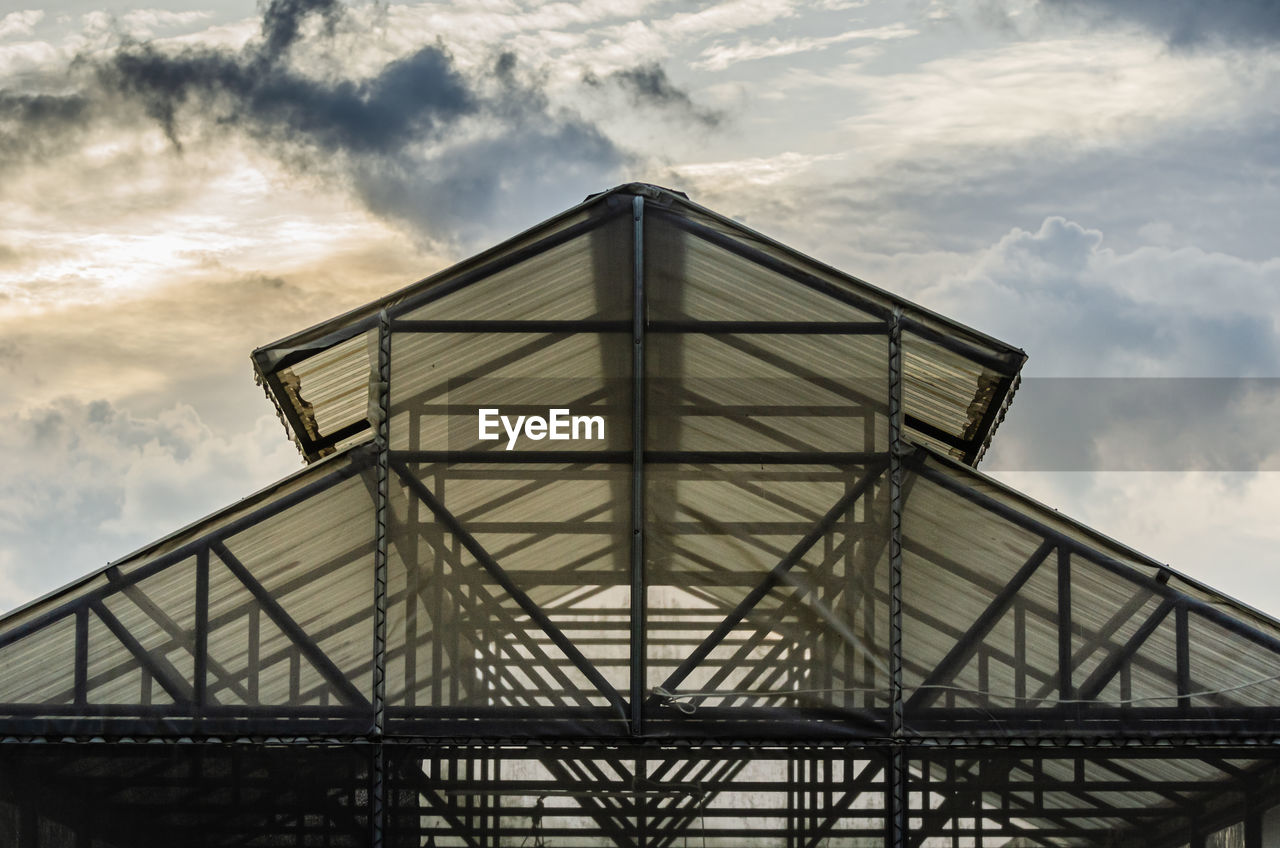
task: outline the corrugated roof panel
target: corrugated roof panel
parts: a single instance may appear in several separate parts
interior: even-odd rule
[[[650,687],[665,686],[690,694],[685,706],[869,707],[882,705],[887,671],[882,660],[888,608],[877,602],[875,588],[888,519],[882,473],[870,472],[879,483],[865,486],[865,495],[847,503],[849,490],[867,477],[868,469],[824,466],[650,465],[646,470],[647,639]],[[667,680],[724,619],[762,587],[768,589],[686,675],[673,684]],[[803,549],[802,540],[825,516],[831,528],[824,541]],[[769,574],[783,562],[788,565],[772,579]]]
[[[393,526],[390,575],[389,650],[394,660],[389,672],[389,701],[394,705],[445,706],[502,704],[571,707],[607,706],[608,700],[529,614],[503,581],[533,602],[618,692],[629,686],[629,585],[630,511],[625,495],[630,489],[630,467],[619,465],[408,463],[398,473],[392,489]],[[401,474],[407,474],[469,534],[465,543]],[[478,545],[490,563],[481,562],[471,544]]]
[[[378,308],[387,307],[398,317],[418,321],[553,320],[626,320],[631,308],[632,221],[628,211],[632,194],[645,196],[649,213],[643,221],[648,319],[653,322],[690,320],[881,323],[885,326],[895,309],[904,309],[904,398],[911,436],[965,461],[976,461],[1010,394],[1010,382],[1024,358],[1020,352],[830,268],[664,190],[631,184],[593,198],[578,210],[532,230],[518,238],[370,305],[255,352],[255,364],[308,459],[366,439],[369,374],[374,359],[367,337]]]
[[[909,658],[907,689],[929,681],[943,686],[924,701],[982,707],[1051,706],[1063,696],[1059,685],[1060,551],[1069,551],[1071,701],[1094,700],[1101,706],[1175,707],[1179,690],[1176,603],[1189,604],[1190,691],[1222,691],[1193,699],[1194,705],[1269,704],[1280,694],[1280,658],[1274,624],[1228,630],[1195,595],[1180,601],[1160,567],[969,470],[930,457],[923,462],[935,477],[920,475],[908,480],[904,524],[904,650]],[[1024,567],[1043,543],[1054,548],[1026,579]],[[981,638],[963,651],[957,646],[985,619]],[[1025,628],[1020,638],[1011,623],[1020,614]],[[1012,589],[1005,589],[1021,571],[1026,582]],[[992,717],[992,730],[999,730],[1000,718]]]
[[[368,698],[372,695],[370,646],[373,638],[372,575],[374,546],[373,493],[368,480],[356,476],[341,482],[295,506],[224,539],[227,549],[319,648],[353,685]],[[318,671],[310,663],[302,662],[302,683],[292,685],[288,674],[264,675],[263,703],[339,703]],[[279,653],[289,647],[283,633],[278,644],[262,644],[263,657],[279,656],[281,665],[293,659]],[[226,600],[232,604],[253,604],[238,591]]]
[[[337,344],[281,370],[278,374],[281,383],[294,400],[306,430],[306,436],[312,441],[320,441],[347,427],[368,418],[370,376],[376,365],[376,332],[370,331]],[[360,438],[371,438],[366,430]],[[326,455],[335,451],[330,449],[321,452]]]
[[[407,320],[544,320],[629,319],[631,308],[631,252],[632,236],[629,218],[615,217],[570,241],[553,247],[416,308],[392,310],[396,318]]]
[[[650,450],[870,452],[887,449],[887,340],[882,336],[728,334],[720,335],[659,333],[649,336],[646,357],[649,380],[647,439]]]
[[[961,460],[974,450],[973,441],[981,435],[981,426],[991,403],[999,401],[996,392],[1004,375],[910,332],[903,333],[903,402],[905,414],[929,426],[923,428],[907,425],[912,440],[921,442]],[[934,427],[952,438],[943,440],[930,429]]]
[[[650,320],[692,319],[730,321],[837,321],[860,322],[877,320],[873,314],[806,286],[789,277],[678,227],[675,220],[661,216],[651,216],[645,220],[645,259],[646,291]]]
[[[631,345],[629,335],[617,333],[397,333],[392,337],[390,445],[395,450],[426,450],[505,449],[510,440],[500,424],[491,431],[500,437],[493,440],[480,440],[478,409],[490,408],[514,421],[518,415],[548,417],[551,408],[568,409],[573,415],[604,417],[604,439],[595,438],[599,430],[592,425],[592,439],[573,439],[573,450],[621,450],[630,448]],[[564,450],[567,442],[519,437],[516,448],[522,450]]]
[[[75,638],[76,622],[74,616],[65,616],[44,628],[0,648],[0,703],[21,704],[70,704],[74,701]]]

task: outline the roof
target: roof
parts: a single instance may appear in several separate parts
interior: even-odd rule
[[[650,299],[648,320],[658,324],[684,321],[767,322],[781,316],[816,333],[825,325],[885,322],[899,312],[905,341],[905,411],[911,436],[970,464],[977,463],[1013,397],[1024,352],[811,258],[693,202],[682,193],[646,184],[630,183],[591,196],[578,205],[490,249],[366,305],[254,350],[255,375],[275,404],[290,435],[309,462],[368,437],[373,338],[379,313],[385,310],[392,319],[468,323],[510,320],[591,320],[629,332],[630,214],[632,197],[644,197],[647,205],[645,260],[651,273],[682,281],[679,296]],[[601,263],[598,253],[603,249],[616,261]]]
[[[900,807],[917,846],[932,836],[1009,845],[1178,845],[1266,808],[1280,792],[1280,622],[1027,498],[973,468],[1012,391],[1022,353],[802,258],[663,189],[633,184],[604,193],[506,245],[374,304],[255,352],[255,363],[312,462],[299,473],[0,618],[0,742],[22,746],[0,762],[0,829],[10,787],[31,783],[35,796],[100,798],[118,844],[366,844],[376,773],[385,777],[390,818],[409,841],[473,839],[475,810],[502,839],[541,836],[541,797],[557,799],[547,819],[584,845],[624,844],[650,826],[669,843],[709,819],[716,838],[880,840]],[[503,446],[476,432],[477,410],[492,406],[528,415],[560,405],[605,421],[598,436],[554,442],[526,433]],[[211,749],[163,756],[128,749],[132,740]]]

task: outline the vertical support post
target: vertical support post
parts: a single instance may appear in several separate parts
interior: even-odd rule
[[[1191,700],[1189,696],[1191,689],[1190,659],[1189,616],[1187,605],[1179,603],[1175,609],[1176,669],[1177,678],[1178,706],[1182,709],[1189,709],[1191,705]]]
[[[384,824],[385,772],[384,747],[380,739],[375,741],[371,748],[371,784],[369,817],[371,832],[371,848],[381,848],[384,844]]]
[[[74,692],[74,703],[79,706],[84,706],[87,702],[88,625],[89,606],[83,603],[75,612],[75,646],[73,686]]]
[[[902,557],[903,481],[903,448],[902,439],[903,417],[903,368],[901,326],[901,309],[894,308],[888,341],[889,375],[888,397],[890,531],[889,540],[889,608],[890,728],[893,744],[888,771],[889,782],[886,802],[889,848],[902,848],[906,845],[908,813],[907,772],[906,750],[903,744],[904,724],[902,618],[903,592]]]
[[[1263,813],[1255,798],[1250,800],[1244,819],[1244,848],[1263,848]]]
[[[209,619],[209,552],[207,546],[197,552],[196,565],[195,616],[193,688],[195,706],[198,714],[203,715],[207,702],[208,627]]]
[[[1074,700],[1075,694],[1072,678],[1072,636],[1070,551],[1065,545],[1058,548],[1058,630],[1059,700]]]
[[[382,848],[385,790],[383,768],[383,741],[385,726],[387,613],[388,508],[389,494],[389,397],[391,333],[388,312],[384,309],[379,314],[377,371],[376,375],[377,413],[375,440],[377,451],[376,475],[374,585],[374,650],[372,703],[373,707],[373,768],[370,804],[371,848]]]
[[[630,727],[633,737],[644,733],[644,691],[646,680],[646,584],[644,570],[644,511],[645,383],[645,340],[646,306],[644,284],[643,237],[644,198],[636,195],[633,199],[633,322],[632,423],[632,511],[630,635]]]

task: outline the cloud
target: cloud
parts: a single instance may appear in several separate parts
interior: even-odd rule
[[[1280,507],[1280,473],[1136,471],[1092,473],[997,472],[997,478],[1099,531],[1270,615],[1280,616],[1280,581],[1275,580],[1280,564],[1280,526],[1274,519]]]
[[[882,41],[907,38],[917,35],[918,31],[900,23],[869,29],[853,30],[835,35],[782,39],[771,37],[762,41],[742,40],[732,46],[720,44],[710,46],[702,51],[701,58],[692,66],[706,70],[720,71],[738,63],[763,59],[790,56],[817,51],[838,44],[861,40]]]
[[[1280,314],[1280,259],[1255,262],[1190,248],[1148,247],[1121,254],[1103,246],[1102,232],[1053,215],[1034,232],[1016,228],[979,256],[969,270],[952,275],[917,294],[922,303],[1029,349],[1032,372],[1041,376],[1164,377],[1280,377],[1280,336],[1274,315]]]
[[[161,30],[181,28],[205,21],[212,17],[212,12],[196,10],[178,12],[162,9],[146,8],[144,9],[131,9],[119,17],[119,24],[124,31],[137,38],[151,37]]]
[[[608,181],[626,157],[603,133],[576,114],[551,106],[535,75],[522,73],[514,54],[502,53],[484,68],[465,74],[441,42],[423,46],[390,62],[366,79],[304,74],[287,60],[305,37],[308,19],[322,18],[321,39],[336,26],[344,11],[334,0],[276,0],[264,10],[261,39],[238,51],[195,46],[175,51],[148,44],[125,46],[101,70],[102,85],[142,104],[177,146],[187,132],[211,134],[238,130],[263,143],[294,170],[341,181],[375,213],[400,220],[425,235],[447,241],[466,235],[478,224],[491,227],[500,196],[514,187],[539,188],[556,171],[594,186]]]
[[[336,0],[274,0],[263,9],[259,35],[236,48],[190,39],[159,42],[126,38],[115,48],[83,53],[62,81],[47,73],[41,91],[0,90],[0,153],[10,165],[72,152],[95,127],[115,126],[118,133],[136,133],[139,112],[155,123],[179,154],[195,144],[200,159],[228,141],[247,139],[299,177],[350,193],[376,214],[408,227],[426,241],[457,247],[528,225],[519,204],[504,201],[516,193],[564,198],[564,206],[618,179],[621,168],[633,158],[590,120],[550,99],[543,70],[523,65],[512,51],[495,53],[485,61],[460,65],[441,40],[417,45],[370,68],[346,56],[355,37],[377,23],[352,15]],[[650,107],[714,125],[719,115],[697,106],[654,64],[620,77],[618,84]],[[178,22],[153,16],[134,22],[145,28]],[[381,53],[370,47],[364,59]]]
[[[1100,26],[1111,26],[1118,22],[1136,23],[1163,38],[1173,47],[1194,47],[1216,42],[1254,44],[1273,42],[1280,37],[1280,6],[1273,0],[1219,0],[1209,3],[1198,0],[1040,0],[1046,10],[1083,16]]]
[[[83,94],[23,93],[0,90],[0,172],[35,159],[45,158],[66,150],[82,134],[95,111],[93,101]]]
[[[1239,471],[1280,470],[1280,441],[1274,423],[1280,411],[1280,258],[1257,262],[1191,248],[1145,247],[1122,253],[1105,247],[1103,232],[1053,215],[1034,231],[1015,229],[972,260],[969,268],[951,273],[916,294],[920,303],[1028,350],[1027,377],[985,463],[996,470],[1108,471],[1129,470],[1194,470]]]
[[[22,10],[9,13],[0,18],[0,39],[31,35],[34,31],[35,26],[43,19],[45,14],[43,10]]]
[[[697,105],[686,91],[673,83],[662,66],[655,62],[651,62],[611,72],[603,81],[591,72],[584,76],[584,82],[591,87],[600,87],[606,82],[625,93],[634,105],[668,112],[678,117],[688,118],[705,127],[712,128],[719,126],[725,117],[724,113]]]
[[[272,0],[263,11],[262,28],[263,40],[259,48],[259,56],[273,62],[283,57],[301,36],[301,27],[306,18],[314,14],[322,16],[327,34],[332,34],[344,10],[339,0]]]
[[[105,399],[87,403],[66,399],[0,418],[0,448],[7,454],[6,473],[0,481],[0,607],[9,607],[80,576],[206,514],[299,467],[298,457],[271,414],[259,418],[247,431],[216,433],[189,406],[175,405],[152,416],[135,416]]]
[[[1274,425],[1280,413],[1280,380],[1259,378],[1033,378],[1023,379],[1008,417],[982,466],[987,471],[1060,471],[1081,472],[1148,471],[1212,471],[1241,472],[1280,471],[1280,432]]]

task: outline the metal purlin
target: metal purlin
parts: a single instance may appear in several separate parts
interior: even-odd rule
[[[382,848],[385,791],[383,745],[385,727],[386,697],[387,586],[389,473],[389,399],[391,331],[388,313],[384,308],[378,315],[377,399],[375,442],[377,451],[376,470],[376,542],[374,562],[374,639],[373,690],[373,736],[372,790],[370,804],[371,848]]]
[[[902,311],[895,307],[891,320],[888,342],[889,390],[888,402],[890,531],[889,542],[889,659],[891,696],[890,717],[891,748],[886,802],[890,847],[902,848],[906,843],[908,801],[906,752],[903,743],[904,717],[902,619],[903,613],[902,584],[903,447],[902,440],[903,408],[902,404],[903,374],[901,325]]]

